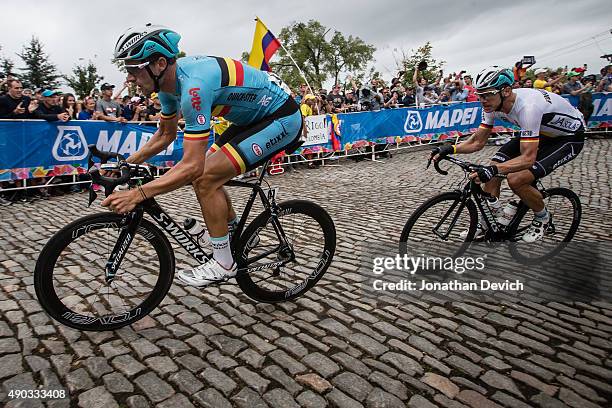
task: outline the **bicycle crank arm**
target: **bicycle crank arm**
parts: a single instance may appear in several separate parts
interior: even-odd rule
[[[116,273],[130,246],[143,214],[141,210],[136,210],[126,216],[124,220],[126,225],[122,226],[120,234],[108,260],[105,269],[105,278],[107,283],[110,284],[116,276]]]
[[[282,261],[274,262],[254,267],[246,268],[241,268],[236,272],[243,273],[249,273],[263,270],[265,269],[278,267],[283,266],[289,262],[289,260],[284,260]]]

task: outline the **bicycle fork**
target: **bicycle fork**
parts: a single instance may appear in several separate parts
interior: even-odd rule
[[[107,284],[109,284],[114,280],[116,273],[128,250],[143,216],[143,212],[142,208],[138,208],[131,212],[124,217],[121,222],[120,233],[118,238],[106,264],[105,269],[105,279]]]

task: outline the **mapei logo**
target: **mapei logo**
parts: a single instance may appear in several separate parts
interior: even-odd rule
[[[87,142],[81,129],[80,126],[57,126],[58,130],[58,134],[52,149],[52,156],[58,161],[76,161],[84,159],[87,156],[88,152]]]
[[[261,147],[258,144],[254,143],[252,145],[252,150],[255,155],[259,157],[262,156],[263,152]]]
[[[200,111],[201,107],[201,99],[199,95],[199,92],[200,88],[190,88],[188,92],[191,97],[191,104],[194,109],[198,111]]]
[[[413,133],[420,132],[423,127],[423,123],[421,119],[419,111],[407,111],[407,115],[406,120],[404,125],[404,129],[406,133]]]

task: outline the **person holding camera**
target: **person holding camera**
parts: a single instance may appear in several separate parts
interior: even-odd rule
[[[32,118],[32,111],[37,108],[31,103],[31,98],[23,96],[23,88],[21,82],[16,79],[11,79],[7,81],[8,88],[8,92],[4,95],[0,97],[0,119],[27,119]]]
[[[140,96],[132,97],[131,102],[134,111],[134,115],[131,121],[134,122],[140,122],[147,121],[147,107],[144,98],[138,97]]]
[[[451,100],[454,102],[465,102],[467,99],[468,94],[468,90],[463,88],[463,81],[460,79],[456,79],[453,84],[453,86],[451,89]]]
[[[612,92],[612,64],[611,64],[601,70],[602,78],[597,87],[597,92]]]

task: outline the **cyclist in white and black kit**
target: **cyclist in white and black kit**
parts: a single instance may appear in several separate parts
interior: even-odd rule
[[[542,238],[547,227],[549,215],[540,192],[532,185],[535,180],[549,174],[558,167],[574,159],[584,147],[584,132],[586,125],[582,114],[561,96],[539,89],[522,88],[511,89],[515,79],[511,70],[492,66],[479,73],[474,84],[483,109],[482,120],[478,130],[465,142],[458,145],[446,145],[434,148],[433,154],[443,156],[455,153],[471,153],[481,150],[485,145],[492,131],[495,119],[507,121],[520,127],[520,134],[507,143],[493,156],[491,164],[472,174],[472,178],[485,184],[483,190],[499,198],[501,179],[493,176],[506,173],[509,186],[534,212],[535,216],[531,226],[522,239],[527,242],[534,242]]]

